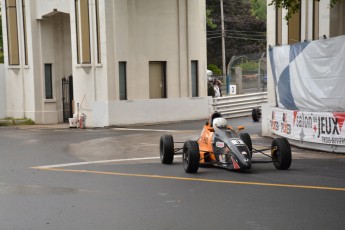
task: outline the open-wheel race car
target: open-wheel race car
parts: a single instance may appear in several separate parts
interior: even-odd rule
[[[250,169],[252,164],[257,163],[267,163],[272,162],[276,169],[283,170],[290,168],[292,158],[291,153],[291,149],[288,141],[284,138],[277,138],[273,139],[271,146],[260,150],[253,148],[251,138],[248,133],[238,133],[245,128],[242,126],[237,127],[237,131],[228,125],[226,119],[221,116],[218,112],[212,114],[204,126],[200,136],[196,141],[192,140],[188,140],[184,142],[174,142],[172,135],[162,135],[160,139],[160,159],[162,164],[172,164],[174,159],[174,155],[182,153],[183,166],[186,173],[197,173],[199,166],[205,166],[209,165],[223,168],[231,170],[243,170]],[[260,153],[271,159],[268,160],[252,160],[253,153]],[[175,149],[174,144],[184,145]],[[272,151],[270,155],[263,152],[268,150]]]

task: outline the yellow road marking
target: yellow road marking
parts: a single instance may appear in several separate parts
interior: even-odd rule
[[[299,185],[287,184],[276,184],[272,183],[254,182],[235,181],[229,180],[216,180],[212,179],[192,178],[181,177],[167,176],[156,175],[142,174],[132,174],[128,173],[110,172],[99,171],[85,170],[77,170],[57,168],[50,168],[32,167],[32,169],[35,169],[51,171],[69,172],[78,173],[89,173],[107,175],[127,176],[134,177],[143,177],[147,178],[166,179],[178,180],[191,181],[199,181],[203,182],[222,183],[230,184],[253,185],[263,186],[278,187],[297,188],[308,189],[327,190],[338,191],[345,191],[345,188],[334,187],[314,186]]]

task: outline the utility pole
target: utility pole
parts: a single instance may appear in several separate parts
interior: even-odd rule
[[[220,0],[221,12],[221,22],[222,38],[222,66],[223,76],[226,75],[226,66],[225,49],[225,36],[224,23],[224,19],[223,4],[223,0]]]

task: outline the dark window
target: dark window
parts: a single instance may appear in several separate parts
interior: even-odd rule
[[[301,5],[300,6],[300,10],[293,14],[288,23],[288,44],[290,44],[299,43],[301,40]]]
[[[280,8],[276,8],[276,45],[282,45],[282,9]]]
[[[119,62],[119,84],[120,100],[127,100],[127,88],[126,71],[126,62]]]
[[[25,0],[22,0],[22,5],[23,27],[24,44],[24,51],[25,57],[24,55],[25,60],[23,61],[25,61],[25,65],[28,65],[28,56],[27,43],[27,39],[26,22],[26,15],[25,4]]]
[[[319,37],[319,3],[318,1],[314,1],[313,4],[313,40],[318,39]]]
[[[76,43],[77,53],[76,51],[77,57],[77,62],[79,65],[80,61],[80,54],[79,56],[80,51],[80,47],[79,36],[80,38],[79,31],[79,6],[78,2],[80,1],[76,0],[75,1],[75,16],[76,32]]]
[[[191,64],[191,75],[192,91],[192,97],[196,97],[200,96],[198,94],[198,61],[192,61]]]
[[[100,63],[101,63],[101,54],[100,37],[100,28],[99,11],[99,0],[95,0],[95,2],[96,10],[95,8],[96,14],[96,24],[97,40],[97,62]]]
[[[45,71],[45,95],[46,99],[53,99],[53,95],[52,80],[52,64],[46,64],[44,65]]]
[[[89,9],[88,0],[75,0],[75,7],[76,25],[76,29],[77,51],[77,63],[87,64],[91,63],[90,37],[90,32],[89,13]]]
[[[89,13],[89,9],[88,0],[80,0],[80,24],[81,44],[81,53],[82,51],[81,58],[82,58],[81,63],[91,63],[91,59],[90,42],[90,32]]]
[[[9,65],[18,65],[20,64],[19,59],[19,47],[18,34],[17,13],[17,9],[16,0],[8,0],[5,2],[6,6],[7,27],[7,31],[8,53],[8,57]]]

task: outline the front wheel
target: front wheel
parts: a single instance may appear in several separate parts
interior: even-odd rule
[[[172,135],[162,135],[160,139],[160,157],[161,163],[166,164],[172,164],[174,157],[174,143]]]
[[[251,157],[252,155],[252,143],[250,135],[247,133],[239,133],[239,136],[241,140],[245,143],[249,150]]]
[[[186,173],[196,173],[199,167],[199,164],[200,156],[198,143],[195,141],[187,141],[184,143],[183,150],[183,166]]]
[[[276,138],[272,140],[271,150],[271,154],[273,162],[274,165],[276,169],[283,170],[289,169],[291,165],[292,158],[290,145],[287,139],[285,138]]]

